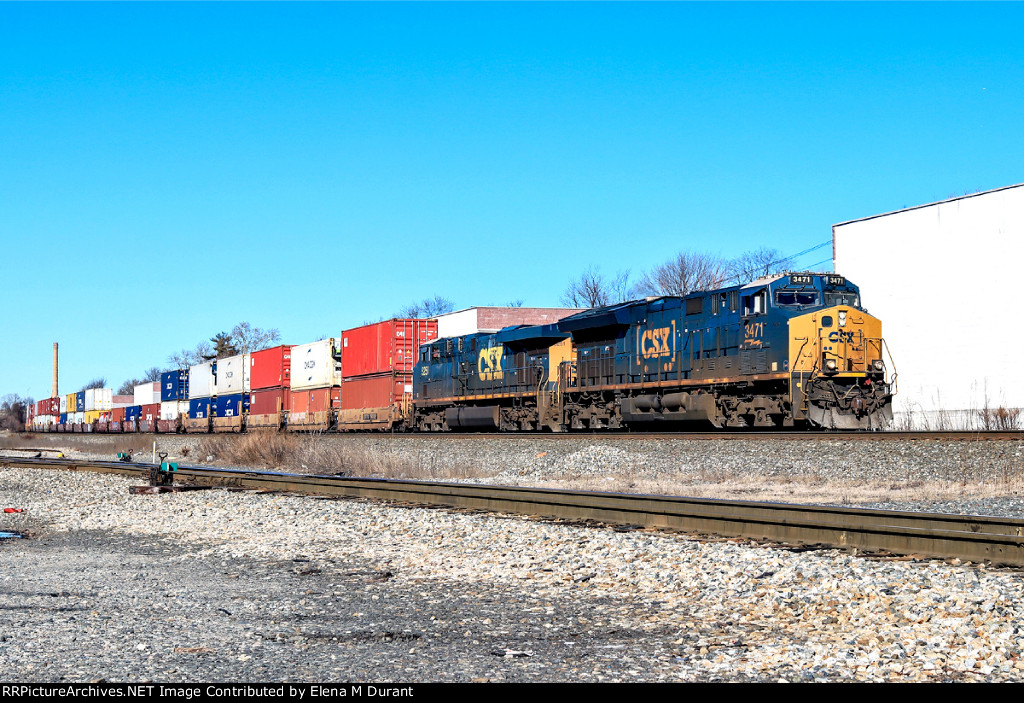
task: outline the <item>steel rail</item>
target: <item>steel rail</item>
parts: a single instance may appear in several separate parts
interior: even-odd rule
[[[381,479],[369,479],[180,466],[176,474],[182,480],[205,484],[432,505],[673,530],[701,534],[877,552],[1024,566],[1024,519],[932,513],[920,513],[814,505],[806,505],[548,489],[526,487]],[[0,456],[0,467],[55,468],[147,475],[153,464],[56,459],[28,459]]]
[[[1006,441],[1024,441],[1024,430],[936,431],[803,431],[781,430],[728,430],[708,431],[648,432],[617,430],[596,430],[560,433],[538,432],[445,432],[441,433],[423,432],[327,432],[321,436],[328,439],[346,437],[389,437],[409,439],[463,439],[534,440],[539,439],[568,440],[588,437],[605,440],[663,440],[672,439],[695,440],[854,440],[858,441],[879,440]],[[73,438],[128,438],[142,436],[154,438],[184,436],[199,438],[206,436],[229,437],[261,432],[278,433],[271,430],[254,429],[246,433],[206,433],[192,434],[140,432],[128,433],[70,433],[32,432],[37,435]],[[283,435],[303,435],[303,433],[281,433]]]

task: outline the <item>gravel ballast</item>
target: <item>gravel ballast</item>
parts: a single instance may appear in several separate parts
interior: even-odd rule
[[[126,478],[64,471],[0,469],[0,502],[26,512],[1,515],[0,530],[24,531],[30,538],[0,541],[2,605],[7,625],[0,647],[8,681],[174,681],[359,680],[397,681],[632,681],[783,680],[956,681],[1024,680],[1021,573],[972,565],[858,558],[834,550],[800,551],[639,531],[626,532],[498,516],[274,494],[217,490],[154,496],[129,496]]]

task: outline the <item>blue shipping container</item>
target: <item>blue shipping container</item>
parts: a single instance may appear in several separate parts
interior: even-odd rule
[[[66,424],[67,420],[67,414],[63,412],[60,416],[59,423],[62,424]]]
[[[125,421],[139,421],[141,417],[141,412],[142,406],[130,406],[125,408]]]
[[[81,391],[76,394],[76,412],[81,412],[85,410],[85,391]]]
[[[188,370],[176,370],[161,374],[161,401],[165,402],[177,400],[188,400]]]
[[[210,417],[210,408],[211,398],[197,398],[189,400],[189,411],[188,415],[190,419],[202,419]]]
[[[214,399],[214,417],[238,417],[239,413],[248,414],[250,402],[250,394],[236,394],[232,395],[220,396]]]

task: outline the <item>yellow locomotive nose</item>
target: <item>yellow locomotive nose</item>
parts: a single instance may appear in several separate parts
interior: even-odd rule
[[[789,322],[789,355],[791,378],[791,399],[795,419],[803,419],[811,424],[825,427],[849,429],[880,429],[891,423],[891,382],[885,379],[886,365],[882,355],[887,351],[881,333],[881,321],[861,310],[846,306],[838,306],[791,318]]]

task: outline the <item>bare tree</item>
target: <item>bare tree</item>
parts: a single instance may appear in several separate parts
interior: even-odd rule
[[[514,308],[518,308],[523,306],[525,300],[518,298],[507,302],[506,307]]]
[[[230,336],[231,342],[239,354],[249,353],[267,348],[280,341],[281,336],[277,328],[265,330],[253,326],[247,322],[241,322],[232,329]]]
[[[399,318],[428,318],[454,311],[454,304],[450,299],[444,298],[436,294],[433,298],[424,299],[423,301],[411,303],[398,311],[395,316]]]
[[[776,249],[764,247],[746,252],[729,262],[729,282],[739,284],[744,284],[761,277],[779,274],[794,267],[793,259],[783,255]]]
[[[106,378],[102,377],[98,377],[90,381],[81,388],[82,391],[91,389],[104,388],[106,383]]]
[[[24,427],[28,408],[34,402],[32,398],[23,398],[18,395],[12,393],[4,396],[0,403],[0,429],[15,431],[21,431]]]
[[[159,367],[152,367],[146,370],[141,378],[131,378],[122,383],[115,393],[118,395],[131,395],[134,391],[134,387],[146,383],[157,382],[161,380],[161,375],[163,372]]]
[[[130,395],[134,393],[134,387],[145,382],[143,379],[137,378],[130,378],[123,382],[116,391],[115,395]]]
[[[637,295],[663,295],[684,296],[694,291],[707,290],[719,287],[725,282],[729,273],[728,263],[720,257],[709,253],[682,251],[664,263],[656,266],[644,274],[633,290]]]
[[[584,308],[591,308],[614,304],[625,301],[629,298],[629,271],[619,272],[614,278],[608,278],[601,274],[598,268],[591,266],[584,270],[579,278],[570,280],[569,286],[561,297],[561,303],[569,307]]]
[[[174,368],[183,369],[203,363],[205,361],[215,357],[212,346],[206,341],[198,343],[193,350],[183,349],[179,352],[173,353],[168,356],[168,361]]]

